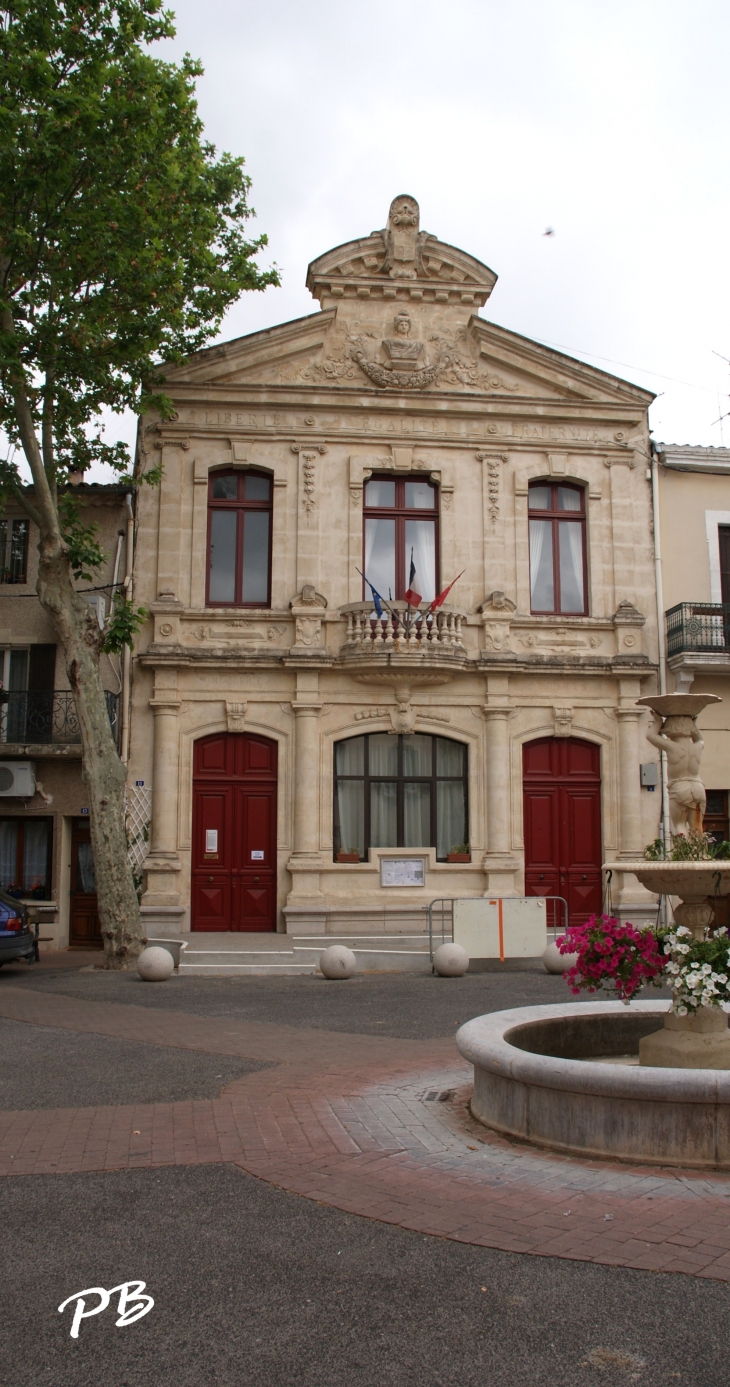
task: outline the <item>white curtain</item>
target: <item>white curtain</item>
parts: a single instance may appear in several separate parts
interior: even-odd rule
[[[27,890],[31,890],[35,887],[45,885],[47,873],[48,835],[48,826],[46,822],[26,819],[24,833],[23,887]]]
[[[583,557],[583,526],[578,522],[561,522],[559,527],[560,537],[561,612],[582,612],[584,608]]]
[[[443,858],[456,847],[465,843],[467,839],[466,810],[464,785],[463,781],[437,781],[437,857]]]
[[[390,593],[395,594],[395,520],[382,518],[367,518],[365,526],[364,574],[387,601]],[[370,591],[366,587],[366,598],[370,597]]]
[[[16,884],[17,823],[9,820],[0,822],[0,887],[6,888],[7,886]]]
[[[531,607],[537,611],[550,611],[554,609],[554,589],[552,565],[552,525],[550,521],[530,520],[529,527],[531,596]]]
[[[78,845],[78,868],[81,892],[92,894],[96,893],[95,871],[91,843],[81,841]]]
[[[407,520],[405,524],[405,568],[404,577],[406,590],[409,582],[411,555],[412,549],[416,572],[415,585],[422,598],[430,603],[436,595],[435,578],[435,523],[428,520]]]
[[[342,780],[337,782],[337,814],[339,833],[338,849],[344,851],[357,851],[362,858],[364,854],[364,782],[360,780]]]
[[[404,847],[430,847],[431,831],[431,784],[422,782],[405,782],[404,787]]]
[[[371,821],[370,839],[372,847],[397,847],[397,786],[395,782],[371,782],[371,803],[370,807]]]

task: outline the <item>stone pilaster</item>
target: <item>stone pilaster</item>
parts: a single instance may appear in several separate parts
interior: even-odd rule
[[[320,788],[319,717],[322,705],[318,695],[318,675],[316,671],[308,672],[300,671],[297,675],[296,695],[291,705],[295,721],[294,747],[293,851],[287,866],[292,875],[292,888],[288,900],[288,904],[304,904],[321,900],[319,869],[322,860],[319,852],[320,832]]]
[[[486,725],[487,781],[487,844],[483,868],[487,875],[487,895],[516,895],[514,877],[518,864],[511,852],[511,812],[509,734],[508,724],[514,712],[509,699],[509,676],[495,675],[487,679],[487,702],[483,708]]]
[[[180,903],[176,874],[181,870],[177,852],[178,763],[178,715],[180,704],[175,692],[159,694],[149,702],[154,716],[154,742],[152,804],[151,849],[145,864],[146,890],[143,898],[145,906],[174,906]]]

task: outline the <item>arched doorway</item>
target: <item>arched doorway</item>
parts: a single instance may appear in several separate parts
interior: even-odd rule
[[[194,749],[193,778],[193,848],[192,853],[191,928],[197,931],[274,931],[276,924],[276,859],[277,743],[257,735],[220,733],[196,741]]]
[[[600,750],[596,745],[577,738],[542,738],[523,745],[524,836],[525,846],[525,890],[527,895],[562,896],[568,901],[570,924],[583,923],[593,912],[600,913],[602,898],[602,855]]]

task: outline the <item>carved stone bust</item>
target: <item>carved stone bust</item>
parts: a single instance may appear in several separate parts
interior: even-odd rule
[[[384,339],[383,344],[389,356],[391,367],[396,370],[407,370],[411,368],[423,350],[423,343],[410,339],[411,322],[408,314],[404,309],[394,319],[394,330],[396,334],[395,338]]]

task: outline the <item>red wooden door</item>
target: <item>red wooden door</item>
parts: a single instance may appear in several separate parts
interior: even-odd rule
[[[568,901],[570,923],[581,923],[594,913],[600,913],[602,897],[601,863],[602,859],[600,753],[595,745],[575,738],[545,738],[526,744],[523,749],[524,833],[525,841],[525,890],[527,895],[562,896]]]
[[[270,931],[276,928],[276,840],[277,748],[275,742],[245,734],[217,734],[196,742],[194,753],[192,885],[192,930],[225,931]]]

